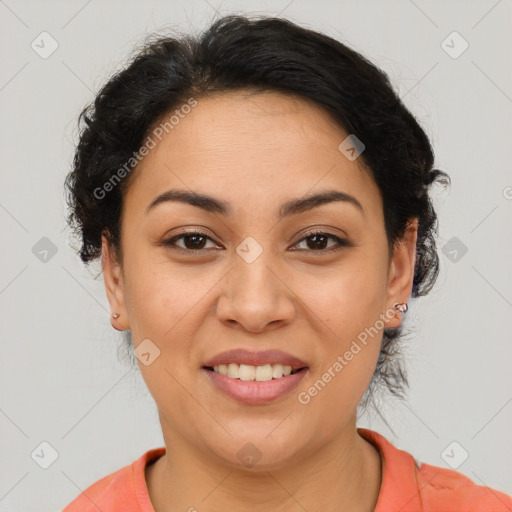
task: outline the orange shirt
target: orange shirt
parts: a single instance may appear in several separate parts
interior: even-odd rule
[[[512,497],[504,493],[475,483],[464,475],[456,471],[423,463],[418,465],[412,455],[396,448],[377,432],[358,427],[359,434],[376,446],[384,463],[381,488],[375,512],[512,512]],[[132,463],[97,481],[80,494],[60,512],[149,512],[154,512],[148,493],[145,480],[145,466],[165,453],[165,447],[159,447],[148,451]]]

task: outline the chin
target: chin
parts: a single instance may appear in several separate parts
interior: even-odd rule
[[[225,464],[234,469],[256,473],[264,471],[271,471],[285,468],[296,462],[298,458],[298,450],[299,442],[288,432],[282,431],[279,437],[266,436],[263,432],[269,432],[266,430],[261,430],[253,437],[247,434],[227,440],[223,439],[222,445],[210,446],[211,451]]]

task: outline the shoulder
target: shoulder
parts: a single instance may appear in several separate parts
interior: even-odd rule
[[[477,483],[458,471],[419,462],[411,454],[392,445],[386,438],[374,431],[359,428],[358,433],[365,439],[373,444],[379,450],[383,464],[382,482],[377,505],[375,512],[388,512],[395,509],[404,512],[512,512],[512,498],[505,493]]]
[[[113,507],[134,505],[131,501],[134,496],[133,480],[132,476],[131,465],[128,465],[100,479],[88,487],[83,491],[70,503],[60,512],[96,512],[100,510],[107,512],[115,511]]]
[[[164,447],[148,450],[135,461],[100,479],[88,487],[59,512],[99,512],[117,512],[123,508],[133,511],[146,510],[147,503],[144,502],[146,487],[144,475],[146,464],[166,452]]]
[[[503,492],[484,485],[480,485],[458,471],[422,463],[417,476],[419,493],[426,510],[444,510],[442,505],[449,505],[448,510],[459,510],[467,512],[480,512],[484,511],[495,512],[512,512],[512,498]]]

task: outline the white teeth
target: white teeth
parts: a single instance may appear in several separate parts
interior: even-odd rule
[[[239,378],[239,371],[240,367],[238,364],[234,364],[232,363],[227,365],[227,376],[233,378]]]
[[[256,368],[253,366],[241,364],[239,367],[239,379],[244,381],[255,380],[256,372]]]
[[[271,365],[269,364],[258,366],[231,363],[227,364],[215,365],[213,368],[214,372],[244,381],[257,381],[262,382],[290,375],[292,371],[292,366],[288,365],[276,364]]]
[[[255,380],[260,381],[267,381],[272,380],[273,374],[273,370],[271,365],[267,364],[268,365],[261,366],[257,366],[255,372]]]
[[[272,377],[275,378],[280,378],[283,374],[283,365],[279,364],[275,364],[277,365],[272,365]]]

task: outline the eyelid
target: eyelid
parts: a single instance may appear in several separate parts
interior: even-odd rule
[[[300,239],[293,245],[293,247],[304,241],[308,238],[314,236],[324,236],[336,242],[335,246],[330,248],[317,250],[299,249],[292,249],[292,250],[311,253],[319,255],[326,254],[348,247],[354,246],[353,244],[346,239],[334,234],[319,228],[314,228],[302,234]],[[163,245],[182,252],[190,254],[201,254],[209,251],[212,248],[206,249],[185,249],[175,245],[177,240],[181,239],[186,236],[198,235],[207,239],[218,246],[220,245],[210,236],[208,234],[193,228],[190,228],[167,239],[162,242]]]
[[[319,228],[315,228],[311,230],[304,233],[301,237],[294,245],[295,246],[302,242],[308,238],[316,235],[325,237],[336,242],[336,246],[316,251],[306,249],[302,251],[320,255],[325,254],[339,250],[344,248],[353,246],[353,244],[346,239],[332,233],[323,230]]]
[[[181,247],[175,245],[176,241],[188,235],[188,236],[197,235],[205,238],[212,242],[218,246],[220,245],[208,234],[199,230],[199,229],[190,228],[162,241],[161,245],[166,246],[187,253],[191,254],[195,254],[202,253],[210,249],[185,249]]]

